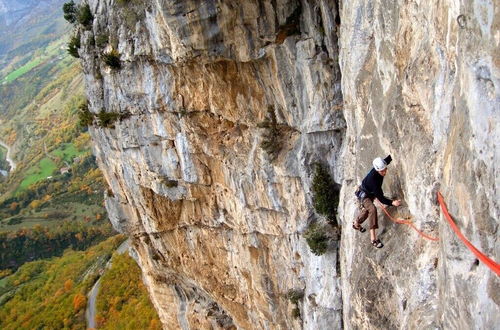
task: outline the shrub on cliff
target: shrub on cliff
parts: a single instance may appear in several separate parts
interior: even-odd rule
[[[120,115],[119,113],[111,112],[107,112],[103,109],[98,113],[99,125],[102,127],[106,127],[110,128],[114,127],[114,123],[119,119],[120,119]]]
[[[85,27],[90,27],[92,23],[94,18],[91,12],[90,8],[88,4],[84,4],[79,7],[77,17],[77,21],[82,25]]]
[[[300,318],[301,316],[299,305],[300,301],[302,301],[302,300],[304,296],[304,291],[299,289],[292,289],[287,292],[286,297],[287,298],[289,299],[291,303],[295,305],[293,310],[292,311],[292,316],[295,318]]]
[[[313,198],[315,210],[320,214],[326,216],[328,220],[332,225],[337,226],[336,216],[339,200],[339,191],[325,166],[319,163],[314,164],[315,170],[312,185]]]
[[[308,244],[311,250],[314,254],[319,256],[324,254],[328,247],[329,238],[328,237],[324,226],[318,223],[312,223],[303,234],[304,238],[305,237]]]
[[[102,58],[104,63],[110,67],[113,68],[118,69],[121,67],[120,56],[119,52],[117,50],[113,49],[110,52],[103,54]]]
[[[74,24],[78,22],[85,27],[90,27],[92,23],[94,18],[91,12],[90,8],[88,4],[78,5],[78,6],[71,0],[70,2],[64,3],[62,9],[63,9],[64,17],[69,23]]]
[[[104,48],[109,41],[109,35],[106,33],[101,33],[103,34],[99,34],[95,39],[95,44],[97,47]]]
[[[76,58],[79,58],[78,50],[81,46],[80,41],[80,35],[77,34],[71,38],[68,44],[67,50],[70,55]]]
[[[91,126],[93,122],[94,116],[90,111],[88,108],[88,104],[87,102],[83,102],[78,108],[79,125],[82,127],[86,127]]]
[[[76,21],[77,12],[77,8],[73,0],[71,1],[63,4],[63,9],[64,17],[69,23],[74,24]]]
[[[261,148],[269,155],[271,162],[278,156],[282,146],[281,144],[280,133],[277,122],[275,111],[273,106],[269,106],[267,115],[264,121],[258,124],[257,127],[265,129],[264,134],[262,136]]]

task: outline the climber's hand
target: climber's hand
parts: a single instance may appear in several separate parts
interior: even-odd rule
[[[392,200],[392,205],[395,206],[396,206],[396,207],[401,205],[401,201],[399,200],[394,200],[393,202]]]

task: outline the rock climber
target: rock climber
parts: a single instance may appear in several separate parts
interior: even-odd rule
[[[361,211],[353,223],[353,228],[362,232],[367,231],[360,225],[368,218],[369,218],[371,242],[376,248],[381,248],[385,245],[377,238],[376,229],[378,229],[377,211],[373,202],[376,197],[381,203],[391,206],[401,206],[401,200],[392,200],[385,197],[382,190],[383,179],[387,173],[387,166],[392,161],[392,157],[389,155],[384,159],[378,157],[373,160],[373,167],[363,180],[361,186],[356,191],[356,195],[361,205]]]

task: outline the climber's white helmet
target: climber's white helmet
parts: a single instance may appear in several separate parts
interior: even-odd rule
[[[373,167],[374,167],[376,171],[383,171],[387,166],[386,162],[385,162],[382,158],[378,157],[373,160]]]

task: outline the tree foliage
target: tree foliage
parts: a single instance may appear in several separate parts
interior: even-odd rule
[[[0,328],[5,330],[24,329],[86,329],[85,316],[86,293],[90,290],[96,279],[98,270],[103,268],[111,253],[123,240],[123,236],[115,236],[85,251],[66,251],[62,257],[47,260],[30,262],[24,265],[14,274],[3,279],[0,289]]]
[[[262,136],[261,148],[267,153],[271,161],[275,160],[281,150],[282,146],[281,136],[277,121],[276,116],[275,110],[273,106],[269,106],[265,121],[258,124],[258,128],[264,128],[265,130]]]
[[[305,232],[304,236],[311,250],[314,254],[318,256],[323,255],[327,251],[329,240],[325,229],[323,225],[319,223],[312,223]]]
[[[0,247],[2,247],[0,255],[0,270],[9,268],[14,270],[25,262],[54,256],[62,254],[65,249],[70,248],[77,250],[83,250],[111,236],[114,233],[111,227],[107,222],[98,226],[88,226],[80,221],[66,221],[59,226],[53,229],[41,226],[37,226],[32,229],[20,229],[15,232],[8,232],[0,233]]]
[[[76,22],[77,12],[77,8],[73,0],[70,0],[72,1],[63,4],[63,9],[64,17],[68,22],[73,24]]]
[[[79,7],[77,17],[78,22],[82,25],[87,28],[91,26],[94,18],[91,12],[89,4],[84,4],[80,6]]]
[[[87,127],[93,124],[94,116],[90,111],[88,107],[88,102],[86,101],[82,102],[78,108],[78,112],[79,124],[82,127]]]
[[[70,38],[70,40],[68,44],[67,50],[70,55],[76,58],[78,58],[80,57],[78,51],[79,50],[81,46],[80,40],[80,36],[78,33]]]
[[[121,67],[120,56],[119,52],[115,49],[112,49],[112,50],[102,55],[103,62],[110,67],[115,69],[119,69]]]
[[[114,127],[114,123],[121,118],[121,114],[114,112],[107,112],[103,109],[98,113],[99,125],[102,127],[106,127],[110,128]]]
[[[325,166],[319,163],[316,163],[312,186],[313,197],[315,210],[320,214],[326,216],[329,222],[334,225],[337,225],[336,217],[339,200],[339,190],[327,170]]]
[[[125,254],[120,255],[114,254],[112,262],[112,267],[102,276],[100,290],[97,299],[97,308],[99,324],[99,329],[119,329],[123,328],[136,329],[161,329],[161,325],[156,312],[149,299],[148,293],[141,279],[141,270],[133,259],[129,256]]]
[[[87,28],[91,26],[94,18],[91,12],[89,4],[84,4],[76,5],[74,1],[72,0],[63,4],[62,10],[63,9],[64,18],[71,24],[76,24],[77,22]]]

